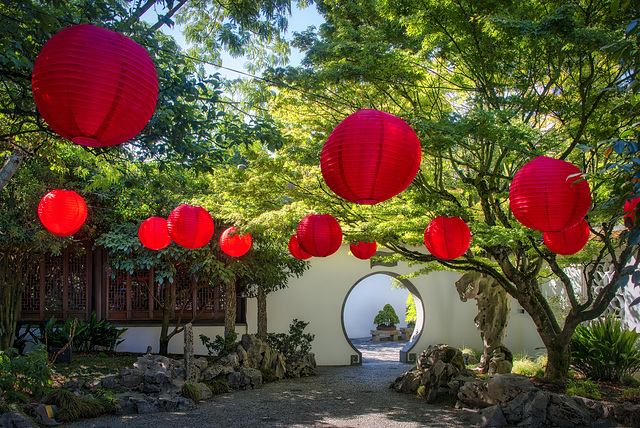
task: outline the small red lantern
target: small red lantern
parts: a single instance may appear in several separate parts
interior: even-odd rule
[[[151,217],[142,222],[139,228],[138,233],[139,239],[144,246],[152,250],[158,250],[164,248],[170,244],[171,240],[167,227],[167,222],[164,218],[158,217]]]
[[[419,169],[421,158],[421,149],[418,137],[411,127],[403,120],[389,113],[371,109],[362,109],[344,119],[332,132],[324,145],[321,155],[321,172],[328,186],[338,195],[352,202],[371,205],[388,199],[402,192],[411,182]]]
[[[377,245],[376,241],[368,243],[360,241],[355,244],[350,244],[350,249],[353,255],[358,258],[364,260],[368,259],[374,255],[377,249]]]
[[[635,225],[635,220],[637,212],[637,206],[640,201],[640,197],[637,197],[625,202],[623,211],[625,215],[624,216],[624,223],[627,228],[630,229]]]
[[[167,228],[170,236],[176,243],[186,248],[193,249],[199,248],[207,244],[213,235],[214,230],[214,226],[212,217],[204,208],[185,204],[183,204],[173,209],[167,220]]]
[[[252,239],[249,233],[242,235],[238,234],[236,228],[232,226],[224,230],[220,237],[219,243],[223,252],[232,257],[239,257],[245,254],[250,248],[252,244]]]
[[[577,225],[559,232],[543,232],[543,238],[544,242],[549,249],[555,253],[563,255],[569,255],[574,254],[581,250],[586,244],[589,238],[590,233],[588,224],[583,218]]]
[[[298,242],[301,249],[313,256],[320,257],[325,257],[334,253],[339,249],[342,242],[342,231],[340,226],[336,219],[329,214],[319,215],[311,214],[302,219],[298,226],[297,231]]]
[[[464,254],[469,247],[471,234],[469,228],[465,222],[458,217],[443,217],[441,216],[434,219],[429,223],[424,233],[424,243],[430,253],[438,258],[448,260],[457,258]]]
[[[541,156],[524,165],[515,175],[510,187],[509,197],[512,211],[517,220],[525,226],[536,230],[557,232],[575,226],[588,212],[591,202],[590,185],[584,180],[576,182],[584,177],[577,167],[565,161]]]
[[[298,259],[303,260],[309,259],[313,256],[301,249],[298,240],[297,235],[293,235],[290,239],[288,245],[289,251],[292,256]]]
[[[46,194],[41,200],[38,207],[38,215],[45,228],[55,235],[64,237],[72,235],[78,231],[84,222],[87,216],[87,207],[82,197],[73,191],[56,189]]]
[[[139,133],[152,117],[158,99],[158,83],[155,67],[146,50],[135,42],[123,35],[107,29],[86,24],[82,24],[63,29],[53,36],[43,47],[34,64],[32,76],[32,89],[37,108],[44,119],[55,132],[77,144],[92,147],[101,147],[119,144],[127,141]]]

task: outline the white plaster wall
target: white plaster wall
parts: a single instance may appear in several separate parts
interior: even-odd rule
[[[385,304],[391,304],[399,318],[400,322],[396,327],[406,327],[406,302],[409,291],[405,289],[392,288],[391,283],[392,277],[385,274],[379,274],[366,278],[353,288],[346,302],[343,315],[344,319],[345,330],[349,338],[361,338],[370,337],[370,330],[376,328],[376,324],[372,323],[375,317]]]

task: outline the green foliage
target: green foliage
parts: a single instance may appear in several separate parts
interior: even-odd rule
[[[106,414],[117,414],[121,409],[114,391],[101,389],[96,389],[91,391],[96,399],[100,402],[103,407]]]
[[[262,367],[259,369],[262,374],[262,379],[264,383],[266,383],[273,382],[278,380],[275,370],[272,369],[267,367]]]
[[[44,400],[45,404],[56,405],[58,408],[58,412],[56,415],[56,419],[61,422],[71,422],[86,418],[94,418],[103,414],[112,412],[113,408],[111,406],[108,412],[105,407],[104,400],[92,397],[78,397],[71,391],[61,388],[56,388],[47,395]]]
[[[524,354],[515,354],[513,360],[512,373],[515,373],[527,376],[533,376],[540,377],[544,376],[545,369],[546,365],[546,355],[542,355],[535,358],[531,358]]]
[[[315,339],[315,334],[303,333],[309,323],[300,320],[294,319],[289,327],[289,333],[267,333],[267,344],[273,349],[279,352],[289,361],[295,361],[303,358],[311,351],[311,342]]]
[[[95,350],[99,348],[111,351],[115,349],[124,339],[119,338],[128,328],[117,328],[104,318],[97,322],[96,316],[96,312],[92,311],[91,315],[87,321],[79,319],[67,318],[61,325],[57,325],[58,323],[54,316],[45,324],[40,326],[40,330],[39,335],[32,335],[38,343],[45,344],[50,347],[57,347],[61,348],[71,341],[72,350],[82,352]]]
[[[409,292],[406,302],[406,314],[405,321],[407,322],[407,326],[415,326],[416,321],[417,317],[417,310],[413,295]]]
[[[199,402],[201,398],[201,394],[199,390],[195,384],[190,381],[188,381],[183,384],[180,393],[183,397],[190,399],[195,402]]]
[[[426,398],[425,394],[426,388],[424,385],[420,385],[417,390],[417,393],[416,393],[419,398]]]
[[[23,391],[15,390],[10,390],[3,392],[2,399],[7,403],[15,403],[24,404],[28,403],[32,401],[32,399],[30,395]]]
[[[230,388],[228,383],[226,379],[220,378],[215,378],[208,381],[203,382],[212,392],[215,395],[229,392]]]
[[[623,376],[632,374],[640,368],[640,333],[622,328],[622,322],[612,314],[603,318],[578,326],[572,338],[571,345],[571,364],[580,372],[589,378],[597,380],[620,380]]]
[[[212,342],[210,338],[203,334],[199,336],[204,346],[207,348],[209,356],[222,356],[227,355],[234,351],[236,347],[238,334],[234,331],[230,331],[224,338],[218,334]]]
[[[40,346],[23,356],[18,354],[17,349],[10,349],[6,351],[0,351],[0,390],[5,391],[19,391],[27,393],[37,398],[45,394],[51,384],[51,371],[47,364],[47,353],[45,348]]]
[[[599,400],[601,397],[598,384],[588,379],[577,379],[573,378],[568,380],[567,387],[565,393],[571,396],[578,396],[595,400]]]
[[[391,304],[385,304],[382,310],[380,310],[373,320],[374,324],[381,325],[392,326],[400,322],[399,318]]]

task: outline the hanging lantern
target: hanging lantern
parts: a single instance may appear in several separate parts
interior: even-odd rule
[[[424,233],[424,242],[429,252],[437,258],[450,260],[457,258],[464,254],[469,247],[471,234],[469,228],[465,222],[458,217],[443,217],[441,216],[434,219],[429,223]]]
[[[583,218],[577,225],[559,232],[543,232],[543,239],[546,246],[555,253],[563,255],[569,255],[574,254],[581,250],[586,244],[589,238],[590,233],[588,224]]]
[[[138,233],[139,239],[144,246],[152,250],[158,250],[164,248],[170,244],[171,240],[167,227],[167,222],[164,218],[158,217],[151,217],[142,222],[139,228]]]
[[[219,241],[222,251],[228,255],[234,257],[239,257],[245,254],[250,248],[252,244],[252,239],[249,233],[242,235],[238,234],[236,227],[230,227],[225,229],[221,235]]]
[[[353,255],[358,258],[364,260],[368,259],[374,255],[377,249],[377,245],[376,241],[368,243],[360,241],[355,244],[350,244],[350,249]]]
[[[45,228],[55,235],[63,237],[72,235],[78,231],[84,222],[87,216],[87,207],[85,202],[82,197],[73,191],[56,189],[46,194],[41,200],[38,207],[38,215]]]
[[[319,215],[311,214],[302,219],[298,226],[297,231],[298,242],[301,249],[307,253],[317,257],[325,257],[334,253],[339,249],[342,242],[342,231],[340,226],[336,219],[329,214]]]
[[[417,136],[411,127],[403,120],[389,113],[371,109],[362,109],[344,119],[331,133],[324,145],[321,155],[321,172],[328,186],[339,196],[355,203],[371,205],[388,199],[402,192],[411,182],[419,169],[421,158],[421,147]]]
[[[58,32],[43,46],[34,64],[32,76],[32,89],[37,108],[45,121],[55,132],[79,145],[94,147],[110,146],[126,142],[140,132],[152,117],[158,99],[158,82],[154,64],[144,48],[123,35],[107,29],[86,24],[69,27]]]
[[[516,219],[525,226],[536,230],[547,231],[561,231],[576,225],[588,212],[591,202],[590,185],[584,180],[576,182],[584,177],[577,167],[567,162],[561,160],[540,156],[524,165],[515,175],[510,187],[509,197],[511,208]]]
[[[293,235],[290,239],[288,245],[289,251],[292,256],[296,258],[301,260],[305,260],[310,258],[313,256],[300,248],[298,240],[297,235]]]
[[[170,236],[176,243],[186,248],[193,249],[199,248],[207,244],[213,235],[214,230],[214,226],[212,217],[204,208],[185,204],[183,204],[173,209],[167,220],[167,228]]]
[[[635,225],[635,220],[637,212],[637,206],[640,201],[640,196],[632,199],[625,202],[623,210],[624,214],[624,223],[627,228],[630,229]]]

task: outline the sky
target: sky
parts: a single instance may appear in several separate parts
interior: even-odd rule
[[[292,15],[289,19],[289,25],[288,30],[284,37],[291,41],[294,32],[300,32],[305,30],[310,26],[314,26],[317,28],[325,21],[318,13],[314,4],[304,9],[300,9],[293,5]],[[244,66],[246,60],[243,58],[235,58],[223,51],[222,58],[222,66],[245,72],[249,72]],[[176,41],[182,48],[186,50],[188,46],[182,34],[181,26],[175,25],[172,29],[165,25],[160,30],[174,37]],[[211,72],[218,72],[224,77],[230,79],[234,79],[240,76],[239,74],[225,69],[221,69],[214,67],[204,67]],[[291,47],[290,65],[295,66],[299,65],[304,56],[298,49]],[[142,16],[142,19],[152,24],[157,21],[157,13],[163,11],[156,11],[152,9]]]

